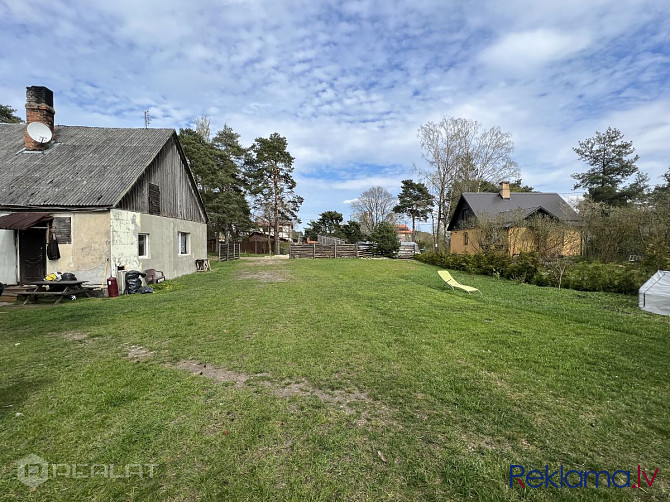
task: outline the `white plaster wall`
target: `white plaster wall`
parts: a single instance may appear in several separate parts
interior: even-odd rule
[[[138,255],[138,243],[139,223],[140,213],[122,210],[112,209],[110,212],[110,224],[111,256],[112,266],[125,266],[125,270],[139,270],[140,266]]]
[[[138,270],[143,271],[149,268],[162,270],[167,278],[174,278],[186,274],[195,272],[195,259],[207,258],[207,224],[122,210],[114,209],[110,211],[111,221],[110,227],[112,264],[125,265],[126,270]],[[149,234],[149,257],[140,259],[138,255],[138,233]],[[178,242],[178,232],[185,232],[190,234],[190,253],[186,255],[179,255]]]
[[[0,281],[4,284],[17,284],[17,253],[14,230],[0,230]],[[0,216],[6,214],[0,213]]]
[[[52,213],[56,217],[71,217],[71,243],[67,244],[59,243],[59,250],[61,258],[57,260],[47,260],[47,274],[57,272],[72,272],[79,280],[89,281],[90,285],[104,285],[112,269],[111,263],[107,268],[107,272],[105,275],[105,265],[110,252],[110,215],[108,211],[101,212],[69,213]]]

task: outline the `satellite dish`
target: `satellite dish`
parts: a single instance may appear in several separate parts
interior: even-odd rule
[[[48,126],[43,123],[39,122],[31,122],[27,127],[27,131],[29,136],[35,141],[42,144],[47,143],[52,140],[52,132]]]

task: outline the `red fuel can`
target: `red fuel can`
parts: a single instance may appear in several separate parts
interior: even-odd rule
[[[118,288],[117,279],[114,277],[110,277],[107,279],[108,297],[111,297],[110,298],[119,296],[119,292]]]

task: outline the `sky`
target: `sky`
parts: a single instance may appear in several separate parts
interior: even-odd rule
[[[326,210],[339,210],[347,220],[351,215],[350,202],[366,189],[379,185],[396,195],[404,178],[418,179],[415,169],[426,168],[417,134],[420,125],[452,116],[476,120],[486,128],[497,126],[511,134],[522,180],[536,189],[574,196],[572,174],[588,169],[572,150],[579,142],[610,126],[620,129],[640,157],[638,165],[656,185],[670,164],[670,5],[667,0],[458,1],[418,0],[407,2],[388,0],[219,0],[215,1],[127,0],[88,3],[81,0],[0,0],[0,103],[14,107],[23,118],[26,86],[43,85],[53,90],[57,124],[114,127],[144,127],[144,109],[150,111],[150,127],[192,128],[197,117],[208,115],[214,133],[226,124],[240,134],[243,146],[276,132],[287,138],[289,151],[295,158],[296,192],[306,199],[299,215],[304,225]]]

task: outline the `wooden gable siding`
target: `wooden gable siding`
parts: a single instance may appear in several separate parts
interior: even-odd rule
[[[150,214],[149,185],[158,185],[160,194],[160,212],[161,216],[205,223],[206,217],[199,200],[199,196],[183,162],[173,137],[165,145],[151,164],[117,206],[120,209]]]

